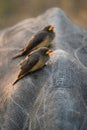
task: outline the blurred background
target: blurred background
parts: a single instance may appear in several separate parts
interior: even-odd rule
[[[47,10],[48,8],[53,7],[58,7],[62,8],[69,17],[77,24],[83,27],[87,28],[87,0],[0,0],[0,29],[3,29],[7,27],[12,26],[17,23],[21,21],[22,20],[27,19],[25,18],[35,17]]]

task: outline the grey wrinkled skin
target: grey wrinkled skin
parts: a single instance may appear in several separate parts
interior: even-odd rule
[[[42,15],[35,18],[28,19],[23,21],[16,25],[7,29],[0,31],[0,130],[87,130],[87,31],[81,28],[76,25],[67,17],[63,11],[57,8],[51,8]],[[25,43],[33,33],[35,33],[43,27],[49,24],[55,26],[56,37],[53,43],[52,47],[55,51],[50,56],[50,60],[48,63],[48,65],[38,71],[31,74],[21,80],[16,85],[12,86],[12,84],[16,78],[19,70],[18,65],[19,61],[24,58],[22,57],[14,60],[10,59],[21,49],[22,49]]]

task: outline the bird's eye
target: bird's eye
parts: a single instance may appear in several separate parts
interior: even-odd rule
[[[52,27],[51,25],[48,30],[51,31],[54,29],[53,25]]]
[[[53,50],[49,50],[44,53],[47,55],[48,55],[53,52]]]
[[[44,53],[47,55],[49,54],[49,50]]]

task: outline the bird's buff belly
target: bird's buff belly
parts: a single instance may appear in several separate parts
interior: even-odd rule
[[[36,64],[38,65],[36,65],[28,72],[33,72],[41,68],[46,64],[44,63],[43,65],[43,61],[40,61]]]
[[[44,40],[42,44],[38,44],[35,48],[32,49],[32,51],[41,47],[47,47],[51,44],[50,39],[46,38],[48,39]]]

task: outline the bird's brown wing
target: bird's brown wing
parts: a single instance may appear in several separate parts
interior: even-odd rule
[[[31,68],[32,70],[32,66],[33,68],[35,64],[36,65],[39,60],[39,55],[33,55],[29,57],[24,59],[22,63],[20,65],[20,69],[24,72],[22,73],[28,72]]]
[[[41,31],[43,32],[40,32],[35,35],[27,42],[25,46],[25,50],[28,49],[26,50],[31,50],[35,47],[39,45],[37,44],[40,44],[42,42],[46,39],[47,36],[48,38],[48,33],[45,31]]]
[[[29,61],[29,56],[27,56],[22,60],[20,61],[19,65],[22,66],[28,59]]]

